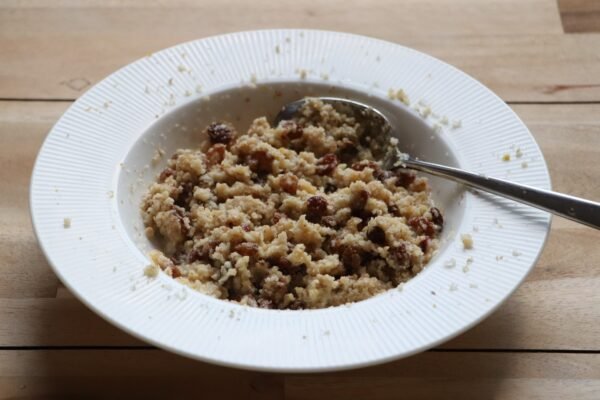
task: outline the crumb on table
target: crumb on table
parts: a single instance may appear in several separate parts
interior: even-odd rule
[[[65,217],[63,220],[63,226],[66,230],[67,229],[71,227],[71,218]]]

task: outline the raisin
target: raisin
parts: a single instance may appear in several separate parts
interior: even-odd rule
[[[430,244],[430,240],[431,241],[429,237],[425,237],[419,242],[419,246],[423,252],[424,253],[426,252]]]
[[[369,197],[369,193],[365,190],[361,190],[353,195],[353,201],[351,206],[352,216],[357,217],[361,219],[361,221],[358,225],[358,229],[361,230],[366,226],[368,222],[373,216],[373,214],[365,208]]]
[[[398,264],[403,265],[407,264],[410,260],[410,258],[406,248],[406,244],[402,243],[400,245],[391,249],[390,248],[390,252],[395,259],[398,263]]]
[[[192,251],[188,254],[187,259],[188,263],[191,263],[195,261],[201,260],[208,261],[218,244],[216,241],[211,241],[202,245],[201,247],[192,249]]]
[[[280,220],[285,218],[286,217],[285,214],[277,212],[274,212],[272,220],[273,222],[273,224],[277,224]]]
[[[303,265],[293,265],[286,257],[282,256],[281,257],[271,258],[268,260],[270,264],[279,268],[279,270],[287,274],[292,274],[300,271],[303,267]]]
[[[361,255],[359,250],[352,246],[343,246],[340,250],[341,261],[346,269],[350,271],[356,271],[360,268],[361,262]]]
[[[210,139],[211,143],[216,144],[214,143],[226,144],[230,143],[233,138],[233,131],[231,127],[224,123],[218,122],[209,125],[206,130]]]
[[[298,179],[296,175],[292,174],[284,174],[280,179],[280,185],[283,190],[288,193],[294,195],[296,194],[298,185]]]
[[[246,232],[250,232],[252,229],[251,225],[247,223],[242,223],[241,225],[242,229]]]
[[[244,242],[235,246],[234,250],[243,256],[247,256],[251,257],[256,255],[258,252],[258,245],[254,243],[248,242]]]
[[[379,169],[374,172],[374,177],[382,182],[388,179],[393,177],[394,175],[391,171],[387,170]]]
[[[192,263],[203,259],[203,254],[197,249],[195,248],[190,251],[190,252],[187,256],[187,263]]]
[[[259,308],[272,309],[274,308],[272,300],[267,299],[263,298],[259,298],[257,302]]]
[[[337,224],[337,222],[334,216],[325,216],[321,218],[321,224],[331,228],[334,228]]]
[[[193,192],[195,185],[191,182],[185,182],[180,186],[179,193],[175,202],[176,205],[184,208],[189,205],[190,201],[191,201],[193,196]]]
[[[206,153],[206,162],[208,167],[219,164],[223,161],[225,154],[226,149],[225,145],[221,144],[216,144],[211,146]]]
[[[189,223],[189,219],[186,219],[185,210],[184,208],[177,206],[173,207],[173,211],[175,215],[179,221],[180,228],[182,233],[187,236],[187,234],[191,228],[191,226]]]
[[[336,191],[338,189],[337,186],[331,183],[327,183],[324,188],[324,192],[327,193],[332,193]]]
[[[327,201],[324,197],[320,196],[313,196],[308,198],[306,202],[306,206],[307,210],[306,214],[309,221],[313,222],[317,222],[327,213],[327,209],[328,205]]]
[[[419,234],[425,234],[430,237],[434,235],[436,231],[435,226],[432,222],[425,218],[421,217],[412,217],[408,219],[408,224]]]
[[[301,138],[303,134],[303,128],[301,127],[293,121],[282,121],[280,125],[280,127],[284,128],[286,131],[286,135],[288,139],[293,140]]]
[[[335,169],[338,164],[338,159],[336,155],[332,153],[328,153],[322,157],[317,161],[317,166],[316,170],[317,174],[322,175],[328,175],[332,173]]]
[[[272,172],[272,168],[273,156],[267,152],[263,150],[258,150],[248,156],[247,161],[248,165],[252,171],[261,174],[266,174]]]
[[[351,207],[352,209],[353,215],[357,216],[357,214],[361,213],[366,210],[365,209],[367,202],[369,198],[369,194],[370,193],[365,190],[361,190],[353,194],[353,199]]]
[[[367,238],[372,242],[378,245],[382,246],[386,244],[386,236],[384,231],[381,227],[377,226],[375,226],[369,230],[367,234]]]
[[[394,175],[396,176],[396,183],[395,181],[396,186],[401,186],[406,188],[407,187],[414,182],[416,178],[416,174],[413,172],[400,169],[394,171]]]
[[[442,215],[439,209],[435,207],[431,207],[430,211],[432,218],[433,223],[434,223],[439,226],[443,226],[444,220]]]
[[[171,272],[172,270],[172,278],[177,278],[181,276],[182,275],[180,270],[177,266],[173,266]]]
[[[166,168],[160,173],[159,178],[159,182],[163,182],[169,177],[174,175],[176,171],[171,168]]]
[[[355,143],[345,137],[338,145],[338,154],[342,162],[347,164],[353,161],[358,156],[359,152],[358,148]]]
[[[303,301],[296,299],[290,303],[288,307],[291,310],[298,310],[303,309],[305,308],[305,304]]]
[[[352,164],[351,168],[358,171],[362,171],[366,168],[370,168],[374,170],[375,170],[379,169],[379,165],[376,162],[368,160],[361,160],[363,161],[356,162]]]

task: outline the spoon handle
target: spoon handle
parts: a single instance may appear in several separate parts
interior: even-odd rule
[[[492,178],[455,168],[413,159],[407,159],[402,162],[409,168],[428,173],[434,175],[452,179],[465,185],[517,201],[549,212],[600,230],[600,203],[595,202],[560,193],[519,184],[496,178]]]

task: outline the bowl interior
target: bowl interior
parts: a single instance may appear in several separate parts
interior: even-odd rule
[[[264,115],[271,121],[283,105],[306,96],[335,96],[356,100],[375,107],[387,116],[394,129],[394,135],[398,138],[400,148],[414,156],[430,161],[452,166],[460,166],[460,161],[445,133],[437,133],[417,113],[398,102],[338,84],[334,85],[320,82],[307,82],[289,81],[230,87],[200,97],[192,98],[158,119],[143,132],[133,144],[116,176],[116,192],[120,227],[130,241],[139,259],[147,263],[147,252],[156,246],[145,237],[139,206],[144,192],[166,165],[168,159],[178,148],[195,148],[204,129],[210,123],[216,121],[227,121],[232,123],[239,132],[245,132],[253,119]],[[444,213],[445,225],[440,249],[430,265],[441,257],[452,241],[465,214],[465,203],[462,199],[464,190],[458,185],[448,180],[429,176],[433,199],[436,205]],[[158,150],[164,152],[163,156],[152,161]],[[426,275],[426,270],[418,276]]]

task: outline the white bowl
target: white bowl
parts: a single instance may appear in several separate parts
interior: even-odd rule
[[[550,223],[548,214],[494,196],[465,192],[455,183],[431,177],[434,199],[446,216],[442,248],[423,272],[402,287],[355,304],[319,310],[281,311],[250,308],[215,299],[193,291],[162,274],[151,280],[142,275],[152,243],[145,238],[138,203],[143,192],[165,164],[151,165],[150,161],[159,146],[168,156],[179,147],[194,147],[201,130],[214,119],[230,120],[243,130],[255,116],[273,116],[284,103],[308,95],[332,95],[353,98],[376,106],[392,120],[403,148],[424,159],[457,166],[543,188],[550,188],[549,174],[539,148],[523,123],[497,96],[465,74],[436,59],[398,45],[369,38],[335,32],[288,30],[270,30],[236,33],[189,42],[154,54],[119,70],[98,84],[73,104],[48,135],[38,157],[31,182],[31,213],[40,244],[58,276],[83,302],[107,320],[138,337],[163,348],[201,360],[244,368],[277,371],[321,371],[363,366],[407,356],[454,337],[490,314],[514,291],[534,265],[545,242]],[[404,89],[416,110],[388,97],[388,88]],[[464,232],[473,235],[475,248],[464,251],[460,238]],[[511,153],[511,161],[502,161],[502,154]],[[64,226],[65,217],[72,221],[69,229]]]

